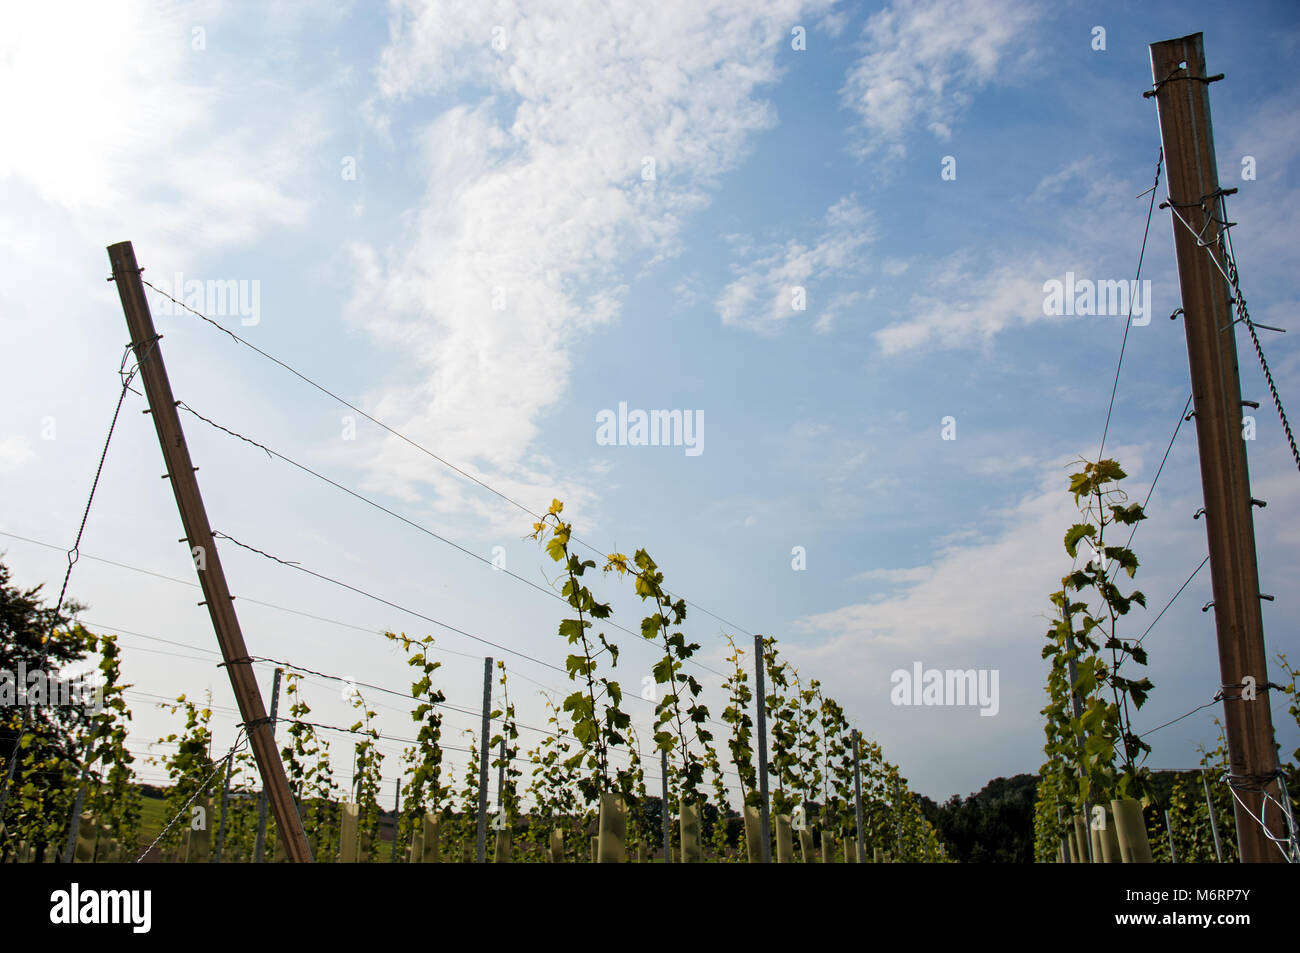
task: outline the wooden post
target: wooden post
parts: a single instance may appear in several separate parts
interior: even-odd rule
[[[286,838],[289,857],[293,862],[311,862],[310,852],[289,788],[260,694],[203,503],[163,361],[159,337],[155,330],[131,242],[121,242],[108,247],[108,253],[140,372],[191,555],[237,703],[277,823]]]
[[[1235,340],[1234,295],[1225,276],[1228,261],[1221,241],[1226,233],[1210,116],[1207,68],[1201,33],[1150,45],[1152,68],[1165,161],[1193,395],[1211,573],[1225,725],[1241,862],[1282,862],[1287,860],[1255,817],[1264,817],[1275,837],[1286,838],[1280,812],[1265,810],[1265,792],[1281,801],[1269,695],[1247,455],[1242,434],[1242,406]]]

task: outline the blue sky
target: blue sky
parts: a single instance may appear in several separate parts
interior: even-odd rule
[[[1043,315],[1043,283],[1069,272],[1098,281],[1133,278],[1159,143],[1147,44],[1203,30],[1211,70],[1228,76],[1210,88],[1221,181],[1240,190],[1230,203],[1244,291],[1256,321],[1293,329],[1264,339],[1283,400],[1300,407],[1300,357],[1294,333],[1299,118],[1294,75],[1300,20],[1291,4],[1258,4],[1231,18],[1212,4],[714,2],[615,3],[331,4],[128,3],[70,13],[24,8],[0,42],[3,85],[30,91],[0,105],[8,145],[0,153],[0,326],[9,356],[0,411],[1,532],[70,546],[119,385],[116,373],[126,335],[103,247],[129,238],[149,279],[258,282],[260,313],[212,317],[533,510],[562,498],[578,535],[609,551],[648,548],[674,590],[749,632],[775,635],[803,676],[816,677],[921,792],[943,798],[1040,765],[1047,597],[1070,567],[1060,540],[1076,514],[1065,490],[1070,461],[1097,453],[1126,318]],[[215,529],[517,650],[563,663],[556,602],[189,418],[186,430]],[[191,317],[161,313],[152,299],[176,396],[204,414],[366,493],[489,559],[500,546],[512,571],[540,583],[554,576],[520,512],[362,420],[345,440],[345,409]],[[1168,211],[1154,213],[1142,276],[1151,281],[1150,323],[1131,327],[1106,449],[1129,470],[1132,496],[1144,498],[1189,390]],[[129,396],[81,551],[188,581],[193,575],[142,398]],[[1247,338],[1238,341],[1244,395],[1261,402],[1250,453],[1261,579],[1269,651],[1297,652],[1298,480]],[[482,646],[226,545],[221,550],[234,593],[359,626],[434,635],[447,650],[444,688],[453,703],[477,705]],[[1135,545],[1148,623],[1206,554],[1193,424],[1182,427]],[[71,580],[89,623],[212,649],[214,638],[192,588],[84,559]],[[1219,685],[1207,571],[1202,572],[1147,638],[1155,690],[1136,720],[1140,732],[1207,702]],[[247,603],[240,616],[252,652],[393,687],[406,684],[406,666],[380,637]],[[215,705],[234,706],[225,676],[203,653],[124,634],[127,676],[148,695],[213,692]],[[999,671],[1000,712],[891,706],[889,673],[913,665]],[[704,448],[598,445],[596,415],[620,405],[702,414]],[[1152,767],[1189,767],[1215,738],[1210,709],[1152,735]],[[0,541],[18,582],[59,588],[64,556],[9,536]],[[523,721],[542,723],[535,681],[562,688],[563,675],[507,655]],[[720,670],[727,626],[693,609],[686,628]],[[597,577],[596,591],[633,630],[644,612],[625,582]],[[335,687],[311,681],[306,694],[322,722],[351,723]],[[134,703],[139,748],[173,728],[143,694]],[[624,634],[623,681],[637,686],[656,656]],[[409,718],[380,708],[383,730],[410,738]],[[218,742],[233,739],[231,712],[218,709]],[[1274,706],[1284,751],[1300,741]],[[351,765],[342,737],[334,743],[341,776]]]

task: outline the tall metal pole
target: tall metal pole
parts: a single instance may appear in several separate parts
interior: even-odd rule
[[[390,856],[390,862],[396,862],[397,860],[401,813],[401,802],[400,798],[401,786],[401,777],[396,778],[395,805],[393,832],[393,844]]]
[[[1256,818],[1265,817],[1266,791],[1278,796],[1277,760],[1270,706],[1247,457],[1242,432],[1241,398],[1232,310],[1234,297],[1225,276],[1223,194],[1219,186],[1210,115],[1207,70],[1201,33],[1150,45],[1152,68],[1165,159],[1195,411],[1230,771],[1240,852],[1242,862],[1281,862],[1285,859]],[[1280,813],[1273,810],[1272,834],[1285,837]],[[1257,694],[1246,689],[1249,679],[1259,687]]]
[[[668,765],[667,752],[661,750],[662,829],[664,856],[664,863],[671,863],[672,859],[671,850],[671,811],[669,801]]]
[[[259,796],[259,808],[258,823],[255,842],[254,863],[264,863],[267,820],[267,791],[264,786]],[[274,669],[270,716],[271,723],[270,730],[273,737],[275,733],[281,681],[283,670],[278,667]]]
[[[769,802],[768,791],[768,756],[766,722],[766,706],[763,637],[757,633],[754,638],[756,677],[756,702],[758,741],[760,812],[762,847],[762,863],[771,863]]]
[[[69,825],[68,836],[63,857],[63,863],[74,863],[81,816],[89,774],[89,761],[93,746],[94,737],[92,732],[92,737],[88,739],[83,752],[81,778],[75,798]]]
[[[215,862],[220,863],[222,859],[225,838],[229,795],[230,776],[233,766],[233,753],[226,760],[226,764],[223,770],[223,786],[221,802],[221,816],[218,828]]]
[[[1208,810],[1216,856],[1218,862],[1222,864],[1223,860],[1220,838],[1215,811],[1204,772],[1202,772],[1202,779],[1204,792]]]
[[[1168,810],[1163,810],[1169,844],[1171,857],[1171,863],[1177,863],[1177,859],[1176,852],[1172,835],[1172,832]]]
[[[490,746],[490,724],[493,658],[485,657],[481,738],[478,748],[479,766],[479,792],[478,817],[476,841],[476,862],[481,864],[486,862],[486,816],[488,801],[488,761]]]
[[[856,835],[856,859],[858,863],[865,863],[865,850],[863,838],[863,809],[859,755],[859,732],[854,728],[851,735],[854,770]]]
[[[185,533],[185,539],[195,564],[199,581],[245,729],[281,836],[285,839],[287,857],[291,862],[311,862],[310,850],[287,781],[272,733],[203,503],[164,364],[159,340],[152,319],[131,242],[120,242],[107,249],[137,362]]]

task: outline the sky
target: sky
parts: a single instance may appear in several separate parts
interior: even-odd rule
[[[126,330],[104,247],[129,239],[148,280],[203,313],[364,412],[353,410],[150,291],[150,302],[175,396],[197,412],[402,515],[406,523],[186,414],[183,423],[212,527],[254,548],[402,607],[398,609],[223,541],[219,549],[251,654],[402,691],[413,679],[383,630],[436,638],[449,744],[466,746],[477,723],[484,654],[505,660],[521,723],[545,726],[543,692],[566,693],[553,564],[528,533],[554,498],[597,553],[648,551],[689,608],[685,626],[715,719],[729,642],[770,635],[804,680],[815,678],[917,790],[939,800],[1041,765],[1050,597],[1072,566],[1061,539],[1078,514],[1067,488],[1072,466],[1103,449],[1126,469],[1129,498],[1145,499],[1167,447],[1170,453],[1133,546],[1148,604],[1123,622],[1129,637],[1143,632],[1207,554],[1194,421],[1175,429],[1190,391],[1169,210],[1148,212],[1159,144],[1148,44],[1204,31],[1217,155],[1245,295],[1262,340],[1282,401],[1300,414],[1300,355],[1296,335],[1300,12],[1290,3],[1075,3],[932,0],[863,4],[802,0],[394,3],[147,3],[27,5],[10,10],[0,54],[0,114],[0,335],[7,359],[0,389],[0,550],[16,581],[56,598],[120,389]],[[238,719],[194,573],[143,396],[130,392],[113,436],[69,585],[89,629],[121,634],[139,758],[170,750],[150,743],[181,727],[157,702],[211,692],[217,749],[233,743]],[[1134,718],[1156,768],[1190,768],[1217,742],[1216,705],[1159,728],[1209,701],[1220,685],[1208,569],[1195,576],[1145,638],[1154,692]],[[1243,396],[1261,403],[1248,445],[1261,586],[1268,653],[1299,655],[1300,482],[1248,337],[1237,329]],[[997,673],[997,707],[894,705],[891,673],[926,668]],[[1046,314],[1048,282],[1133,280],[1140,255],[1149,291],[1133,314]],[[593,571],[588,584],[633,634],[647,611],[626,579]],[[311,676],[302,690],[320,723],[345,726],[357,720],[338,682]],[[692,428],[654,446],[601,421],[671,410]],[[607,628],[623,649],[615,674],[634,697],[658,654],[637,635]],[[416,731],[400,697],[368,693],[384,733],[410,739]],[[330,735],[338,778],[351,777],[350,736]],[[1300,744],[1284,704],[1272,709],[1284,752]],[[397,779],[400,741],[383,741],[385,785]],[[636,696],[627,707],[645,729],[653,707]],[[258,666],[265,697],[273,665]]]

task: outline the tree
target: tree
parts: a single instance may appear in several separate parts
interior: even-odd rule
[[[78,737],[93,713],[75,705],[19,704],[17,679],[22,672],[57,676],[97,648],[96,638],[72,619],[86,607],[74,600],[67,600],[60,611],[43,603],[40,585],[24,590],[12,585],[10,568],[0,562],[0,672],[8,673],[7,684],[16,697],[0,706],[0,785],[4,786],[0,819],[15,837],[5,837],[5,854],[21,838],[36,846],[38,862],[47,843],[58,843],[65,830],[83,759]],[[5,783],[12,770],[12,782]]]

